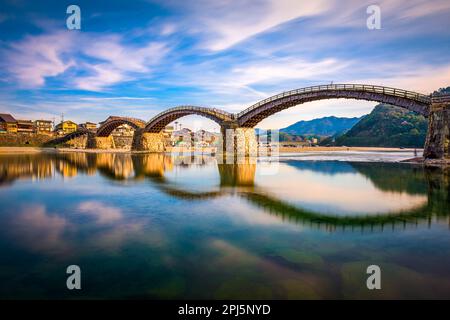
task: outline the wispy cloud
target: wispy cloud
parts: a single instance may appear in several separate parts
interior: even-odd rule
[[[106,87],[125,80],[129,79],[124,74],[123,70],[115,68],[109,65],[105,64],[99,64],[97,65],[87,65],[87,70],[91,75],[76,78],[73,82],[75,85],[75,87],[83,90],[94,91],[100,91]]]
[[[155,100],[155,98],[151,97],[134,97],[120,96],[118,97],[80,97],[79,100],[84,101],[100,101],[117,100],[121,100],[119,101],[126,100]]]
[[[276,32],[284,28],[292,28],[286,23],[295,20],[309,19],[310,23],[319,29],[348,27],[365,28],[367,16],[366,8],[374,3],[370,0],[323,0],[309,1],[287,0],[264,0],[254,1],[250,0],[236,1],[223,0],[219,1],[198,0],[193,3],[187,3],[181,0],[170,0],[163,3],[168,6],[183,13],[178,24],[192,33],[200,35],[201,47],[214,51],[225,50],[263,33]],[[450,2],[446,0],[412,0],[408,1],[400,0],[381,0],[374,4],[381,6],[383,21],[388,23],[391,32],[398,35],[398,31],[408,31],[397,26],[412,20],[450,11]],[[422,28],[415,31],[420,33],[428,31]],[[302,30],[298,30],[298,35],[302,36]]]
[[[53,34],[47,34],[36,36],[28,36],[19,41],[12,43],[8,49],[4,50],[4,59],[3,63],[7,70],[12,74],[19,84],[34,87],[45,85],[45,78],[59,75],[75,64],[73,60],[63,58],[63,54],[69,52],[73,46],[73,39],[70,33],[55,33]]]
[[[51,16],[50,2],[43,0],[40,13],[35,15],[36,7],[23,5],[24,16],[14,11],[1,13],[9,17],[1,23],[8,26],[0,31],[0,109],[25,117],[46,117],[64,112],[67,116],[79,121],[101,121],[111,114],[135,116],[146,120],[165,108],[182,104],[206,105],[220,107],[232,112],[239,111],[255,102],[280,92],[306,86],[334,82],[360,82],[393,86],[428,93],[440,87],[449,85],[450,73],[448,54],[450,35],[450,2],[446,0],[381,0],[377,2],[382,11],[382,30],[369,31],[366,27],[366,7],[374,2],[367,0],[323,0],[313,1],[283,0],[223,0],[215,1],[151,0],[125,5],[126,10],[119,16],[113,9],[105,11],[93,2],[89,12],[102,14],[84,14],[82,31],[67,31],[61,23],[59,16]],[[304,107],[296,119],[331,112],[335,115],[367,112],[371,104],[359,102],[348,107],[334,101],[322,101]],[[276,127],[293,118],[281,114],[268,118],[268,126]],[[148,15],[133,14],[145,10]]]
[[[201,32],[206,29],[212,36],[206,39],[205,47],[213,51],[224,50],[244,40],[271,29],[285,22],[302,17],[314,16],[325,11],[328,7],[327,1],[322,0],[310,1],[284,0],[278,0],[256,1],[247,0],[243,1],[197,1],[195,7],[191,8],[195,16],[203,27],[201,29],[193,29],[194,32]]]
[[[262,59],[244,63],[237,63],[231,68],[223,69],[222,64],[227,62],[220,60],[216,62],[202,63],[200,66],[196,65],[181,65],[176,67],[176,73],[181,75],[172,81],[173,84],[181,86],[191,86],[200,88],[214,94],[209,101],[214,101],[214,96],[220,95],[224,96],[233,97],[237,101],[248,98],[258,98],[266,97],[269,93],[259,88],[270,86],[275,90],[279,89],[279,84],[285,84],[290,81],[296,83],[301,80],[309,80],[327,78],[332,78],[334,74],[348,65],[345,62],[332,59],[327,59],[316,61],[310,61],[292,58],[274,58],[270,59]]]
[[[64,75],[70,67],[74,69],[71,75],[61,80],[67,86],[73,86],[78,89],[93,91],[100,91],[109,86],[133,79],[133,73],[150,73],[152,68],[169,50],[166,44],[159,42],[150,42],[139,45],[124,45],[122,36],[116,35],[108,35],[88,34],[63,31],[57,31],[48,34],[29,36],[10,44],[8,48],[3,50],[4,62],[7,69],[17,82],[19,86],[33,88],[44,86],[48,78]]]

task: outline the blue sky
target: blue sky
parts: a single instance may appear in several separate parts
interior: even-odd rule
[[[283,91],[312,85],[333,83],[361,83],[385,85],[427,93],[450,84],[450,0],[393,0],[376,2],[356,0],[263,0],[255,1],[205,0],[189,1],[167,0],[163,1],[141,0],[115,1],[44,1],[0,0],[0,112],[9,112],[20,118],[60,118],[60,113],[75,121],[101,121],[110,115],[134,116],[146,120],[166,108],[184,104],[219,107],[231,112],[237,112],[260,100]],[[342,116],[358,116],[370,112],[375,103],[350,100],[328,100],[310,103],[286,110],[263,121],[260,128],[281,128],[299,120],[331,115]],[[81,30],[67,30],[66,25],[66,9],[71,3],[81,7]],[[366,7],[375,3],[381,7],[381,30],[368,30]],[[212,129],[216,125],[209,120],[192,116],[179,120],[190,127]]]

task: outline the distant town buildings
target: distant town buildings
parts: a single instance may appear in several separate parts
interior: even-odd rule
[[[58,124],[54,127],[54,122],[50,120],[41,119],[33,121],[32,120],[18,119],[14,118],[11,114],[0,113],[0,133],[13,133],[28,134],[51,135],[64,135],[76,131],[79,127],[94,131],[97,129],[97,124],[92,122],[87,122],[79,124],[79,125],[74,122],[70,120],[63,121]]]
[[[54,121],[42,119],[35,120],[17,119],[10,114],[0,113],[0,133],[8,133],[26,135],[55,135],[62,136],[76,131],[81,128],[93,131],[97,131],[97,124],[92,122],[86,122],[78,124],[70,120],[63,120],[54,127]],[[220,139],[220,134],[207,131],[201,130],[195,132],[187,128],[182,128],[180,123],[176,122],[175,126],[171,125],[166,126],[162,131],[164,137],[167,145],[182,147],[190,147],[194,146],[201,147],[214,146]],[[125,142],[133,137],[135,129],[127,123],[119,126],[110,133],[115,137],[123,137]],[[116,117],[110,116],[106,121],[98,123],[99,125]]]
[[[8,114],[0,114],[0,132],[7,133],[22,133],[33,134],[34,132],[34,126],[32,121],[30,120],[19,120],[15,119],[12,115]]]
[[[56,134],[61,135],[63,135],[74,132],[78,129],[78,125],[74,122],[69,120],[66,120],[56,125],[54,130]]]
[[[35,120],[34,123],[34,130],[36,134],[40,134],[51,135],[53,130],[53,122],[49,120],[44,120],[40,119],[42,120]]]
[[[133,136],[134,133],[134,129],[130,126],[126,124],[124,124],[119,126],[111,132],[111,135],[114,136]]]
[[[17,120],[9,114],[0,114],[0,131],[10,133],[17,133],[18,131],[18,127]]]
[[[174,127],[172,126],[166,126],[163,130],[163,135],[166,137],[171,137],[174,131]]]
[[[170,145],[173,146],[172,136],[173,136],[174,131],[174,127],[172,126],[166,126],[163,130],[162,132],[166,145]]]
[[[30,120],[17,120],[17,132],[20,133],[33,134],[34,132],[34,125],[32,121]]]
[[[95,123],[90,122],[87,122],[79,124],[79,127],[89,130],[94,131],[98,130],[97,129],[97,124]]]

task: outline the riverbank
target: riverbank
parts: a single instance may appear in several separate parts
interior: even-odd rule
[[[279,147],[279,153],[291,153],[314,152],[328,152],[337,151],[341,152],[348,151],[373,152],[403,152],[407,151],[414,152],[414,150],[419,154],[422,154],[423,149],[407,149],[393,148],[369,147]],[[60,148],[23,147],[0,147],[0,153],[24,153],[47,152],[77,152],[100,153],[141,153],[146,151],[132,151],[129,149],[94,149]],[[169,148],[166,152],[176,152],[178,153],[195,151],[193,152],[214,153],[217,148],[196,148],[193,150],[190,148],[182,148],[177,147],[173,148]]]
[[[146,151],[131,151],[128,147],[128,149],[123,148],[111,149],[93,149],[71,148],[55,148],[33,147],[0,147],[0,154],[11,153],[30,153],[51,152],[55,153],[68,152],[93,153],[149,153]],[[198,153],[202,152],[206,154],[214,153],[217,148],[196,148],[192,151],[191,148],[183,148],[177,147],[175,148],[171,148],[165,151],[169,153],[171,152],[176,153],[189,152],[193,151]]]
[[[366,161],[383,162],[396,162],[418,164],[422,164],[426,166],[446,167],[450,167],[450,159],[436,160],[431,159],[425,160],[421,157],[424,149],[411,149],[372,147],[282,147],[280,150],[280,156],[286,157],[300,155],[311,157],[317,157],[328,160],[332,158],[352,159],[356,161],[359,158],[364,157],[364,153],[367,153],[365,157]],[[48,153],[95,153],[93,154],[108,153],[124,154],[149,153],[144,151],[132,151],[129,149],[98,149],[54,148],[30,147],[0,147],[0,154],[25,154]],[[166,151],[166,153],[189,153],[193,151],[197,154],[203,154],[207,155],[215,152],[215,148],[196,148],[192,150],[188,148],[175,147]],[[406,158],[400,159],[396,154],[400,155],[404,153],[409,153]],[[386,160],[381,154],[389,155],[390,160]]]
[[[370,147],[280,147],[278,152],[285,153],[317,152],[345,151],[374,152],[408,152],[406,151],[414,152],[415,149],[418,154],[422,154],[423,149],[416,149],[410,148],[406,149],[396,148]],[[0,153],[21,153],[44,152],[77,152],[100,153],[131,153],[136,151],[130,151],[130,149],[94,149],[60,148],[25,147],[0,147]],[[177,147],[171,148],[166,152],[190,152],[192,148],[186,148]],[[215,148],[195,148],[193,151],[198,152],[211,153],[215,151]]]
[[[52,148],[32,147],[0,147],[0,154],[5,153],[34,153],[49,152],[56,151]]]
[[[398,148],[376,147],[351,147],[337,146],[327,147],[321,146],[313,147],[305,146],[303,147],[280,147],[278,152],[286,153],[317,152],[324,151],[328,152],[333,151],[350,151],[355,152],[353,151],[368,152],[408,152],[406,151],[414,152],[415,149],[418,154],[423,154],[423,149],[405,148]]]

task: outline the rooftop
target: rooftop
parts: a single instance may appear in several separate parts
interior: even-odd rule
[[[0,114],[0,119],[4,121],[5,122],[17,122],[17,120],[10,114]]]

